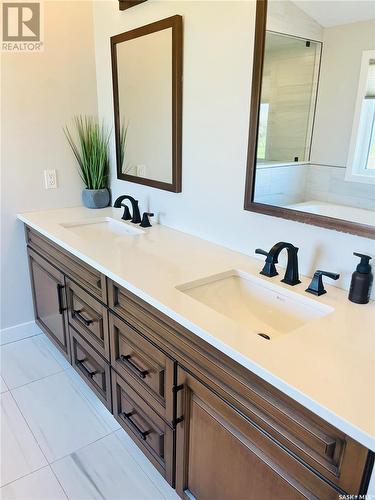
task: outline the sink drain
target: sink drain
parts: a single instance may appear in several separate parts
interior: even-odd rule
[[[268,335],[264,333],[260,333],[256,334],[266,339],[267,340],[271,340],[271,337]]]

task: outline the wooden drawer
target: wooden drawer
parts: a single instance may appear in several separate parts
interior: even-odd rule
[[[117,284],[109,280],[108,285],[108,299],[111,308],[137,330],[166,352],[189,370],[207,385],[212,387],[218,394],[254,422],[265,434],[269,435],[283,447],[344,491],[354,493],[362,491],[366,481],[367,466],[371,461],[371,456],[366,448],[349,437],[240,365],[180,325]]]
[[[159,415],[171,423],[173,417],[173,394],[172,389],[174,381],[174,361],[167,356],[127,324],[123,321],[119,319],[111,313],[109,313],[109,323],[111,354],[111,363],[113,368],[130,384],[134,387]]]
[[[45,258],[56,267],[61,270],[75,281],[80,284],[93,295],[104,303],[107,304],[107,294],[106,277],[101,273],[63,249],[36,231],[26,226],[26,240],[28,245]]]
[[[112,401],[110,377],[110,368],[108,363],[99,355],[91,347],[71,326],[70,331],[72,358],[72,365],[110,411],[112,411]]]
[[[104,357],[109,360],[108,314],[107,309],[99,302],[86,292],[79,286],[70,280],[66,278],[66,287],[68,310],[68,318],[69,324],[77,330],[86,340],[93,347]]]
[[[112,389],[113,413],[115,417],[121,425],[170,484],[172,484],[173,474],[173,458],[174,432],[148,405],[127,382],[124,381],[112,368]]]

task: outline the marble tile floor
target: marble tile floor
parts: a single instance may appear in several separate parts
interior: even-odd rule
[[[58,500],[62,499],[83,500],[89,499],[108,500],[158,500],[179,498],[121,427],[101,402],[87,386],[45,335],[30,328],[30,336],[5,342],[0,348],[1,448],[0,496],[1,500]]]

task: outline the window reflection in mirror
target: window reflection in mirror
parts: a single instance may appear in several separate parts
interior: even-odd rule
[[[375,120],[375,50],[373,51],[364,51],[362,57],[362,61],[358,87],[357,99],[352,131],[351,144],[346,174],[346,180],[368,183],[375,183],[375,128],[374,124]]]
[[[317,219],[298,219],[296,215],[287,214],[287,209],[375,227],[375,149],[374,142],[375,90],[375,12],[373,2],[349,0],[331,2],[331,8],[327,9],[326,2],[308,2],[301,0],[267,1],[267,13],[259,112],[255,158],[249,158],[249,170],[253,175],[247,188],[246,208],[252,210],[252,204],[258,204],[255,211],[324,224]]]

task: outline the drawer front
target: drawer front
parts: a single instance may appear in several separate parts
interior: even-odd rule
[[[108,363],[99,355],[91,347],[71,326],[70,328],[70,332],[72,356],[72,364],[75,369],[92,389],[109,410],[112,411],[112,401],[110,377],[110,368]]]
[[[111,363],[113,367],[148,402],[158,414],[171,423],[173,417],[173,394],[172,389],[174,381],[174,361],[167,356],[151,343],[127,324],[109,312],[109,323],[111,354]]]
[[[106,277],[98,271],[66,251],[37,232],[26,226],[26,238],[27,244],[37,252],[48,260],[81,285],[97,298],[106,304],[107,302],[107,294]]]
[[[134,390],[129,384],[112,369],[112,387],[113,413],[115,417],[121,425],[170,484],[172,484],[174,432],[148,405]]]
[[[75,283],[67,278],[66,285],[68,312],[68,317],[69,325],[73,327],[84,337],[89,344],[93,347],[104,357],[109,361],[109,346],[108,323],[108,313],[105,307],[99,302],[83,290]]]

